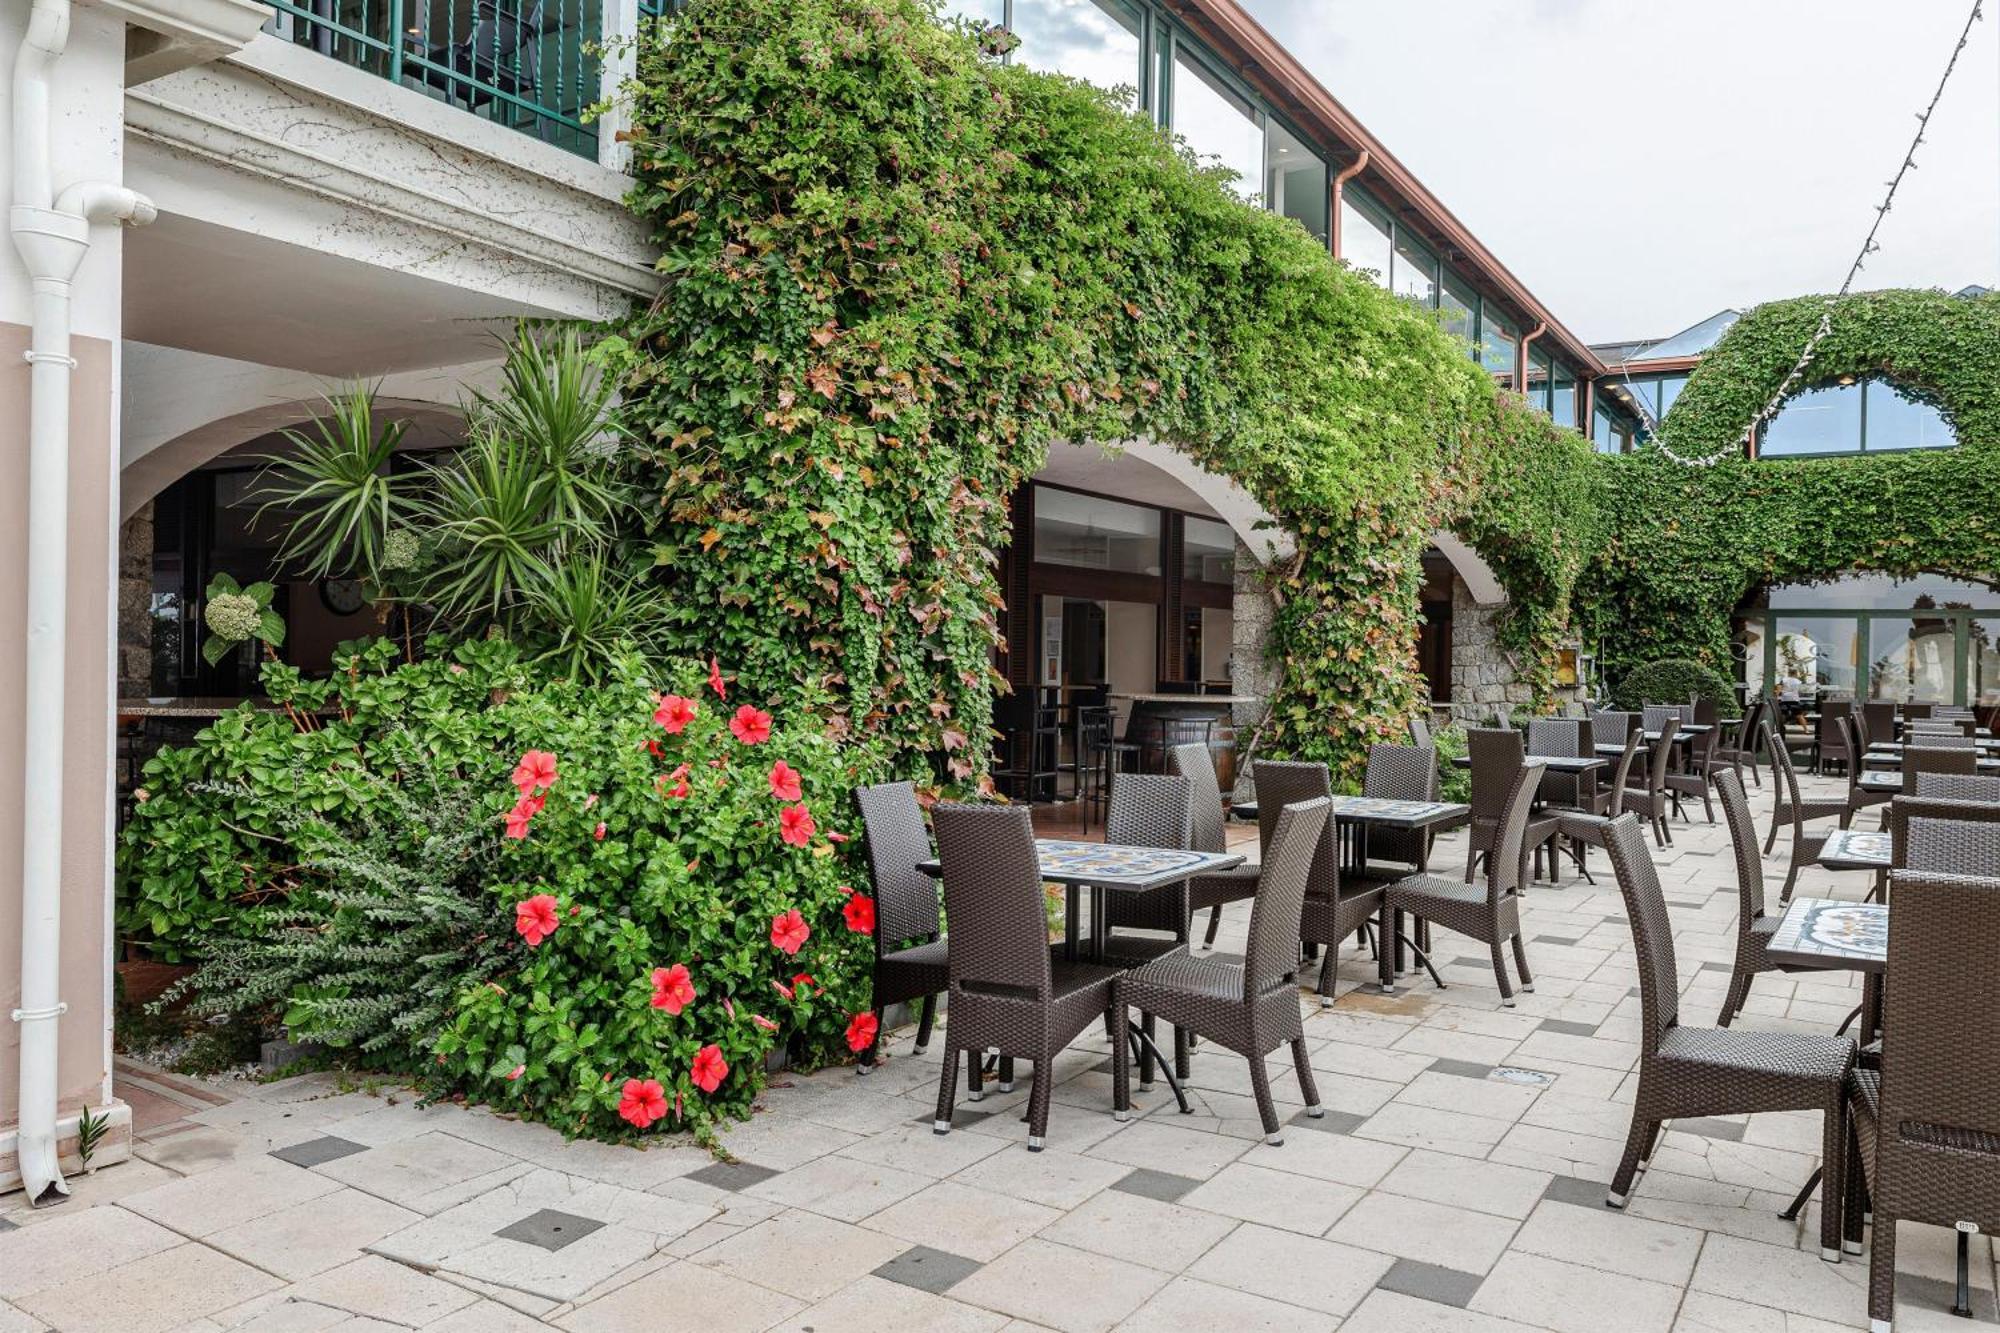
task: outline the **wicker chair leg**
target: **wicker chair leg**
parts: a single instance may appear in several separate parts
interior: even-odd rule
[[[1283,1142],[1283,1136],[1275,1108],[1270,1085],[1268,1067],[1262,1057],[1252,1055],[1248,1060],[1253,1092],[1268,1146],[1280,1146]],[[1253,1050],[1259,1043],[1253,1041],[1251,1045]]]
[[[1802,863],[1797,854],[1797,849],[1795,843],[1794,857],[1780,891],[1780,904],[1788,904],[1791,900],[1796,882]]]
[[[1338,957],[1337,946],[1328,946],[1321,966],[1317,989],[1321,1009],[1330,1007],[1333,1002],[1333,989]],[[1378,961],[1383,968],[1392,968],[1393,949],[1383,949],[1378,952]]]
[[[1871,1333],[1889,1333],[1893,1325],[1895,1272],[1896,1220],[1879,1209],[1874,1213],[1871,1247],[1868,1301]]]
[[[1712,825],[1716,823],[1712,797],[1711,786],[1705,779],[1701,794],[1707,823]]]
[[[1107,1025],[1111,1033],[1113,1069],[1114,1119],[1122,1123],[1130,1119],[1130,1062],[1129,1017],[1122,1002],[1116,1002],[1107,1013]]]
[[[1607,1206],[1617,1209],[1625,1208],[1641,1160],[1654,1138],[1660,1122],[1642,1119],[1635,1116],[1629,1132],[1624,1154],[1611,1182],[1606,1200]]]
[[[1720,1014],[1717,1020],[1717,1026],[1725,1028],[1729,1026],[1734,1016],[1741,1011],[1746,1001],[1755,974],[1739,969],[1733,977]]]
[[[1028,1151],[1041,1152],[1045,1142],[1052,1090],[1052,1079],[1039,1077],[1033,1081],[1029,1103],[1028,1116],[1029,1126]]]
[[[1141,1030],[1146,1039],[1141,1044],[1139,1056],[1139,1085],[1142,1090],[1151,1090],[1154,1080],[1153,1041],[1156,1031],[1156,1019],[1151,1013],[1141,1013]]]
[[[1517,933],[1511,937],[1511,944],[1517,970],[1521,983],[1521,989],[1525,992],[1532,993],[1535,989],[1534,981],[1528,964],[1522,937]]]
[[[1774,849],[1780,828],[1787,817],[1788,811],[1781,801],[1774,810],[1772,826],[1763,849],[1763,855],[1770,855]]]
[[[1220,919],[1221,905],[1217,904],[1212,907],[1202,946],[1204,950],[1210,950],[1214,948],[1218,933]]]
[[[939,1134],[949,1133],[953,1111],[957,1063],[960,1051],[948,1041],[944,1053],[941,1072],[936,1118],[934,1122],[934,1133]],[[975,1071],[978,1063],[976,1054],[971,1057]]]
[[[1843,1092],[1836,1088],[1832,1103],[1823,1110],[1823,1169],[1820,1229],[1822,1261],[1839,1263],[1842,1252],[1842,1231],[1846,1203],[1844,1191],[1844,1169],[1848,1163],[1846,1148],[1848,1138],[1846,1104]]]
[[[1860,1154],[1855,1120],[1850,1116],[1847,1122],[1842,1210],[1843,1218],[1842,1247],[1845,1254],[1857,1256],[1862,1253],[1865,1228],[1865,1171]]]
[[[922,1054],[926,1052],[934,1025],[937,997],[933,994],[924,997],[921,1005],[918,1029],[913,1050],[915,1054]]]
[[[999,1091],[1003,1093],[1009,1093],[1013,1091],[1015,1082],[1013,1056],[1002,1056],[999,1061],[998,1072]]]
[[[1489,945],[1496,983],[1500,993],[1503,1006],[1514,1007],[1516,1002],[1509,979],[1500,941],[1496,937]]]
[[[1177,1024],[1174,1028],[1174,1058],[1176,1078],[1184,1082],[1191,1077],[1189,1031]]]
[[[1292,1039],[1290,1045],[1299,1084],[1307,1115],[1315,1119],[1323,1117],[1324,1111],[1320,1103],[1313,1071],[1309,1061],[1305,1039],[1302,1035]]]
[[[983,1062],[985,1053],[983,1049],[967,1049],[966,1054],[968,1062],[967,1080],[968,1100],[976,1104],[983,1099]]]
[[[1473,883],[1476,867],[1484,854],[1476,849],[1468,850],[1467,862],[1464,873],[1464,882],[1468,884]]]

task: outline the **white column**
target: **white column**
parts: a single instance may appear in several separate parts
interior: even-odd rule
[[[636,72],[636,46],[639,24],[638,0],[602,0],[603,38],[600,79],[600,100],[608,109],[596,121],[599,163],[609,169],[622,172],[629,168],[630,146],[619,139],[620,132],[631,127],[630,106],[623,87]]]

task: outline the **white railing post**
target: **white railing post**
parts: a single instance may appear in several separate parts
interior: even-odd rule
[[[623,91],[624,83],[636,73],[636,41],[639,25],[639,0],[602,0],[604,52],[601,60],[599,97],[608,109],[597,121],[599,163],[604,167],[622,172],[629,168],[630,148],[618,135],[631,124],[629,106]]]

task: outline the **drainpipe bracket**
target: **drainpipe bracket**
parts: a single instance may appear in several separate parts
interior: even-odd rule
[[[76,358],[65,355],[50,353],[42,353],[31,350],[23,351],[23,361],[32,364],[46,362],[61,365],[70,370],[76,370],[80,364]]]
[[[68,1006],[66,1002],[59,1002],[53,1006],[32,1009],[16,1008],[11,1013],[12,1020],[23,1024],[36,1021],[51,1021],[68,1013]]]

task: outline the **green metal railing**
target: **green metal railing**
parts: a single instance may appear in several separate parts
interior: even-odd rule
[[[594,48],[602,41],[602,0],[264,0],[277,13],[269,29],[296,44],[407,87],[426,92],[476,114],[587,157],[598,156],[597,132],[582,115],[600,96],[599,60]]]

